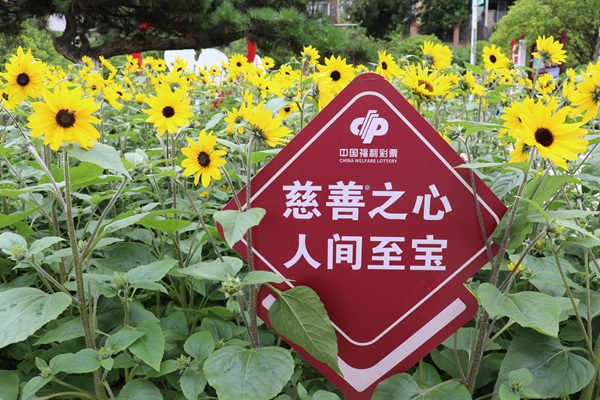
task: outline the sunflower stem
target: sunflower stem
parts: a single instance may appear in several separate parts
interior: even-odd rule
[[[257,312],[258,285],[254,284],[249,286],[249,312],[250,324],[249,335],[252,342],[252,345],[255,349],[259,347],[258,335]],[[255,141],[255,136],[251,135],[248,143],[246,189],[246,211],[249,211],[251,207],[251,197],[252,159],[253,148]],[[247,249],[247,255],[248,271],[254,271],[255,269],[253,261],[252,236],[251,228],[249,228],[246,233]]]
[[[96,350],[94,335],[92,331],[86,306],[86,300],[83,277],[83,261],[80,257],[75,228],[73,220],[70,180],[69,160],[67,151],[63,151],[63,162],[65,197],[65,213],[72,256],[72,261],[75,273],[77,301],[77,304],[84,332],[86,347],[92,349]],[[104,388],[99,370],[94,370],[93,375],[96,396],[98,400],[102,400],[106,399]]]
[[[531,162],[524,174],[523,179],[519,188],[508,219],[505,232],[500,247],[496,257],[492,263],[492,271],[490,279],[490,283],[496,287],[497,284],[500,268],[503,257],[509,243],[510,236],[510,232],[514,222],[518,208],[520,200],[527,185],[529,172],[531,168]],[[486,340],[489,331],[488,322],[491,315],[484,309],[480,321],[475,349],[471,358],[467,378],[467,388],[472,395],[475,389],[476,379],[482,359]]]

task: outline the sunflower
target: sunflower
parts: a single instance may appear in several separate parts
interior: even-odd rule
[[[185,91],[178,89],[172,92],[168,85],[161,85],[156,88],[157,96],[150,95],[146,103],[152,108],[141,110],[150,116],[145,121],[153,124],[158,130],[157,132],[160,137],[166,131],[171,133],[175,133],[179,127],[187,124],[193,115],[191,111],[192,107],[189,103],[189,98],[185,98]]]
[[[285,119],[287,118],[294,113],[299,112],[299,108],[296,102],[289,102],[283,107],[279,110],[279,116]]]
[[[275,62],[273,58],[266,56],[261,59],[262,65],[265,69],[270,70],[274,68],[275,66]]]
[[[539,36],[536,41],[536,45],[537,51],[532,53],[533,57],[540,58],[542,62],[549,62],[555,64],[560,64],[566,62],[566,52],[563,48],[563,44],[558,41],[554,40],[553,36],[546,38],[544,34],[544,36]]]
[[[504,121],[504,126],[509,129],[509,134],[514,137],[514,130],[522,128],[523,123],[522,116],[531,114],[533,107],[535,103],[533,98],[528,97],[523,100],[522,104],[518,102],[513,102],[509,107],[504,107],[504,113],[501,117]]]
[[[198,143],[187,137],[186,138],[190,147],[182,148],[182,153],[187,157],[182,161],[181,166],[186,169],[183,172],[183,176],[187,177],[195,174],[194,185],[197,185],[201,178],[203,187],[208,187],[212,179],[217,180],[221,179],[221,175],[219,168],[227,162],[221,158],[226,152],[215,148],[217,138],[211,132],[207,133],[204,129],[199,133]]]
[[[39,61],[35,61],[30,49],[25,54],[21,46],[19,46],[16,54],[11,57],[9,62],[4,65],[7,72],[0,74],[6,81],[6,90],[14,99],[14,101],[19,103],[27,97],[36,98],[44,87],[44,83],[46,72],[46,68],[45,64]]]
[[[99,107],[92,98],[82,98],[83,92],[79,86],[70,91],[67,85],[61,84],[55,88],[53,92],[45,91],[43,95],[44,102],[35,102],[31,104],[34,113],[28,117],[27,127],[31,128],[30,137],[44,137],[44,144],[50,144],[51,150],[58,150],[61,144],[75,142],[85,149],[93,146],[93,142],[100,137],[99,131],[91,124],[101,121],[92,115]]]
[[[317,106],[320,111],[333,99],[334,95],[333,88],[333,84],[332,80],[327,77],[317,73],[312,74],[314,84],[311,89],[311,95],[317,102]]]
[[[524,162],[529,161],[529,150],[532,148],[519,140],[517,140],[514,145],[514,150],[512,150],[510,154],[510,158],[509,162]]]
[[[303,51],[301,52],[302,60],[303,62],[308,64],[311,65],[316,65],[320,56],[318,50],[309,45],[310,46],[305,46],[303,47]]]
[[[340,55],[336,58],[334,56],[325,59],[325,65],[320,65],[319,70],[322,76],[334,83],[332,87],[334,95],[338,93],[354,78],[354,71],[352,65],[346,63],[346,59],[342,59]]]
[[[232,70],[238,71],[238,72],[245,68],[249,63],[245,55],[239,54],[233,54],[229,60],[227,67]]]
[[[392,79],[400,74],[400,69],[394,60],[393,55],[389,54],[385,51],[378,51],[378,64],[375,72],[381,75],[387,79]]]
[[[248,108],[247,103],[243,103],[239,109],[233,108],[228,112],[224,120],[228,124],[226,127],[226,132],[231,135],[235,132],[241,135],[244,131],[244,126],[245,116],[247,112]]]
[[[484,68],[489,69],[508,68],[510,65],[510,60],[502,53],[500,48],[493,45],[484,47],[483,52]]]
[[[13,97],[4,89],[0,87],[0,104],[6,108],[8,110],[13,110],[18,106],[17,102],[13,101]]]
[[[283,88],[281,84],[277,79],[273,79],[269,76],[252,77],[250,80],[253,85],[260,90],[261,96],[266,99],[270,94],[276,97],[283,97]]]
[[[403,69],[402,81],[408,88],[411,93],[423,100],[433,100],[434,98],[444,96],[449,92],[451,85],[451,80],[446,76],[440,73],[436,70],[429,72],[428,69],[420,65],[412,65]]]
[[[428,66],[434,69],[441,69],[446,68],[450,66],[452,62],[452,52],[449,47],[441,44],[436,44],[431,41],[425,41],[421,48],[423,55],[423,61],[424,66]]]
[[[549,95],[551,93],[556,89],[556,83],[552,75],[548,74],[543,74],[538,77],[536,81],[535,87],[538,92],[543,96]]]
[[[600,65],[594,64],[591,74],[582,73],[581,75],[582,81],[577,85],[576,90],[570,97],[572,106],[576,107],[575,111],[579,114],[585,115],[583,119],[585,123],[597,116],[600,105]]]
[[[251,134],[253,134],[263,140],[271,147],[286,143],[291,133],[290,129],[282,125],[282,117],[274,117],[270,110],[264,108],[265,104],[261,102],[257,106],[252,109],[248,109],[245,116],[245,119],[248,124],[247,128]]]
[[[522,122],[522,127],[515,130],[515,136],[526,145],[531,146],[535,146],[542,157],[550,160],[558,166],[568,170],[568,167],[565,160],[576,160],[579,153],[586,151],[588,141],[582,138],[588,132],[580,127],[584,122],[572,123],[565,123],[569,110],[564,108],[552,113],[553,108],[540,103],[534,104],[530,113],[521,116]]]

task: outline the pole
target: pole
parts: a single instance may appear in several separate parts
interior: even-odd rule
[[[476,62],[476,56],[477,34],[477,17],[478,11],[477,0],[472,0],[472,13],[471,36],[471,44],[470,59],[470,63],[474,65]]]

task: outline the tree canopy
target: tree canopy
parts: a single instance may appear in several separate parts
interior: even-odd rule
[[[226,45],[237,39],[248,37],[259,44],[266,43],[280,45],[296,49],[303,44],[304,25],[309,23],[306,13],[307,0],[199,0],[110,0],[106,1],[86,0],[8,0],[0,2],[0,34],[19,34],[23,20],[34,17],[42,20],[53,13],[65,15],[66,28],[62,34],[53,39],[54,46],[60,54],[73,61],[78,61],[85,55],[95,58],[102,56],[107,57],[141,51],[216,47]]]
[[[533,44],[538,36],[542,35],[558,37],[565,28],[568,36],[567,45],[568,54],[567,65],[574,66],[594,61],[594,52],[598,36],[598,28],[600,24],[600,0],[517,0],[509,10],[508,14],[498,22],[490,41],[495,44],[505,47],[509,45],[512,39],[525,38],[528,44]]]

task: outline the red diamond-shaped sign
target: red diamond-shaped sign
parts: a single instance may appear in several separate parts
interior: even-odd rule
[[[264,208],[267,214],[253,230],[253,252],[256,269],[275,272],[290,280],[281,290],[304,284],[316,291],[327,309],[338,338],[340,375],[292,343],[293,347],[345,393],[347,399],[370,399],[377,383],[385,378],[408,369],[473,317],[477,310],[477,302],[463,284],[488,261],[485,240],[477,217],[475,197],[468,170],[456,167],[464,161],[393,86],[379,75],[368,73],[357,77],[271,160],[252,180],[251,206]],[[476,193],[487,237],[491,234],[506,211],[505,206],[481,180],[475,177]],[[267,311],[276,297],[264,287],[259,293],[259,316],[268,323]],[[235,249],[246,257],[246,242],[241,240]],[[237,209],[232,201],[225,209]]]

